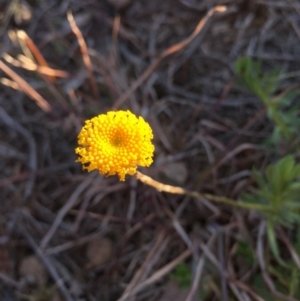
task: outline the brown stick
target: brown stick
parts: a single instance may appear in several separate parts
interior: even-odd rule
[[[216,12],[223,12],[227,10],[226,6],[217,6],[208,11],[208,12],[200,21],[195,29],[191,35],[182,41],[170,47],[162,52],[158,57],[144,72],[132,85],[124,94],[117,99],[112,109],[116,110],[121,107],[121,106],[129,97],[152,73],[159,65],[162,60],[168,56],[184,48],[192,42],[199,34],[202,30],[205,25],[212,15]]]
[[[180,255],[172,261],[171,262],[167,264],[159,270],[154,273],[147,279],[141,283],[136,286],[130,293],[131,294],[127,293],[123,295],[116,301],[124,301],[128,299],[131,295],[135,295],[136,294],[142,290],[158,281],[173,270],[178,264],[182,262],[186,259],[192,254],[192,250],[186,250]]]
[[[92,69],[92,65],[88,52],[87,46],[82,34],[80,30],[76,24],[75,20],[71,12],[68,12],[67,17],[71,28],[73,32],[76,36],[78,41],[83,58],[84,63],[88,72],[91,86],[92,89],[95,97],[98,98],[99,96],[99,92],[94,78]]]
[[[15,81],[24,92],[25,93],[34,100],[35,100],[38,106],[46,112],[50,112],[52,109],[49,103],[37,92],[22,78],[11,69],[4,63],[0,60],[0,69],[4,72]]]
[[[27,34],[25,31],[21,30],[20,30],[16,32],[19,39],[23,40],[26,45],[31,52],[34,57],[41,67],[44,67],[49,68],[49,66],[47,62],[41,53],[38,48],[32,40]],[[55,82],[55,77],[50,75],[46,75],[49,79],[51,82]]]
[[[42,66],[38,65],[33,61],[29,60],[25,62],[19,60],[12,57],[6,53],[5,54],[4,52],[3,57],[6,61],[7,62],[13,65],[13,66],[23,68],[30,71],[36,71],[40,73],[41,74],[46,75],[51,78],[60,77],[68,77],[69,75],[68,73],[62,70],[55,69],[51,68],[48,66]]]

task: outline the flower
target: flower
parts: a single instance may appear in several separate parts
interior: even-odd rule
[[[120,180],[124,182],[126,174],[134,175],[138,166],[148,167],[153,161],[154,146],[151,141],[153,138],[152,130],[148,123],[141,117],[136,116],[128,110],[126,111],[112,111],[105,114],[101,114],[91,119],[86,121],[78,136],[78,144],[81,145],[74,150],[79,156],[77,162],[83,163],[83,169],[90,171],[97,169],[101,174],[109,176],[117,174]]]

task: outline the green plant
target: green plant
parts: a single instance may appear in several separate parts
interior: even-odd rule
[[[250,244],[246,241],[240,241],[242,240],[238,241],[237,249],[237,253],[236,253],[239,257],[243,259],[243,265],[250,267],[254,265],[256,263],[254,254]]]
[[[296,164],[294,157],[291,155],[287,155],[278,161],[277,163],[271,164],[265,169],[265,175],[255,169],[253,172],[253,176],[258,185],[258,188],[253,190],[252,194],[247,194],[244,199],[248,202],[253,203],[266,204],[270,206],[273,210],[264,214],[268,214],[268,219],[273,223],[279,223],[285,226],[290,226],[295,222],[300,223],[300,183],[299,179],[300,173],[300,164]]]
[[[273,142],[276,143],[282,139],[287,140],[291,140],[299,131],[300,127],[299,112],[299,105],[292,102],[294,98],[299,95],[299,90],[292,88],[287,89],[277,95],[276,94],[281,84],[280,69],[278,68],[271,72],[262,72],[261,61],[256,61],[249,57],[241,57],[235,63],[235,68],[240,82],[245,86],[263,102],[267,109],[267,116],[275,125],[274,131],[272,137]]]
[[[277,89],[279,78],[280,71],[281,70],[277,69],[269,73],[262,73],[261,61],[255,61],[249,57],[243,57],[238,59],[235,63],[235,69],[238,75],[242,80],[246,87],[260,99],[262,100],[265,105],[269,105],[270,100],[273,96]]]
[[[188,265],[184,263],[179,263],[172,273],[170,277],[177,282],[179,288],[184,290],[190,288],[190,287],[192,283],[192,272]],[[211,293],[211,288],[210,283],[212,283],[213,282],[212,275],[206,274],[201,277],[201,279],[199,285],[199,299],[202,300],[206,300],[206,299]]]
[[[244,201],[253,204],[260,204],[262,203],[268,205],[272,210],[263,213],[267,218],[267,234],[271,249],[279,262],[283,264],[282,260],[280,259],[276,236],[275,228],[277,224],[280,224],[287,227],[291,227],[296,223],[300,224],[300,183],[299,179],[300,175],[300,164],[296,163],[295,158],[291,155],[287,155],[278,161],[277,163],[271,164],[267,167],[264,174],[256,170],[253,171],[253,178],[256,180],[258,187],[251,192],[253,193],[244,195]]]
[[[192,279],[192,273],[189,267],[184,263],[179,263],[171,275],[171,279],[175,280],[178,282],[178,286],[182,289],[186,289],[186,288],[190,287],[190,286]]]

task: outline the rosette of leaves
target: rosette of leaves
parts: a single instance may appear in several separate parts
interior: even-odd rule
[[[290,228],[297,224],[300,224],[300,164],[296,163],[294,156],[290,155],[287,155],[274,164],[271,164],[266,168],[264,173],[256,170],[253,171],[253,177],[257,184],[257,188],[253,189],[252,193],[244,196],[244,201],[253,204],[263,204],[268,206],[270,210],[263,213],[267,219],[267,229],[268,239],[272,250],[277,259],[282,262],[279,255],[275,229],[278,224]]]
[[[300,130],[299,107],[299,102],[296,98],[300,92],[298,87],[292,86],[280,92],[282,89],[282,78],[280,69],[278,68],[270,72],[263,72],[261,62],[248,57],[241,57],[235,63],[235,68],[238,78],[238,84],[239,84],[245,87],[260,99],[266,107],[268,117],[275,125],[274,131],[271,139],[276,143],[282,139],[285,140],[291,140],[298,136],[299,128]]]

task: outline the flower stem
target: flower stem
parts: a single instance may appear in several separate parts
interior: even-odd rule
[[[194,191],[187,190],[181,187],[163,184],[155,180],[150,177],[145,175],[138,171],[135,176],[139,181],[145,184],[154,188],[161,192],[165,192],[173,194],[178,194],[185,195],[193,197],[197,199],[206,199],[213,202],[241,208],[248,209],[254,209],[263,212],[271,212],[273,211],[271,207],[266,205],[255,204],[241,203],[235,200],[221,196],[217,196],[212,194],[205,193],[201,193]]]

